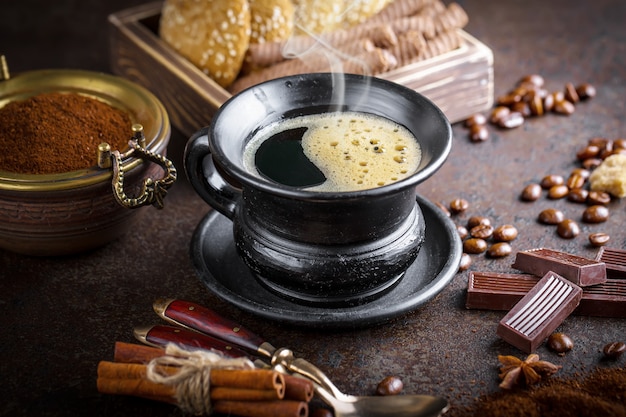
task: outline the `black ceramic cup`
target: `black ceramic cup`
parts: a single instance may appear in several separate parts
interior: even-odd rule
[[[232,220],[234,241],[239,255],[261,283],[278,294],[297,303],[334,307],[362,304],[385,293],[401,280],[405,271],[416,259],[428,228],[416,200],[416,186],[429,177],[443,164],[451,149],[452,131],[447,118],[430,100],[412,90],[395,83],[372,77],[323,73],[298,75],[272,80],[250,88],[232,97],[215,114],[210,126],[199,131],[190,138],[185,151],[185,170],[194,189],[210,206]],[[305,115],[344,110],[369,113],[387,118],[406,127],[417,139],[421,148],[421,162],[415,174],[391,184],[361,191],[331,192],[309,191],[277,183],[247,171],[244,166],[244,147],[260,129],[280,120]]]

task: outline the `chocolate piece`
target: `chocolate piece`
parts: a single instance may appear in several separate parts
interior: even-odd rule
[[[553,272],[548,272],[506,315],[500,322],[497,329],[497,334],[503,339],[524,352],[531,353],[569,316],[578,305],[582,296],[582,289],[568,280]]]
[[[606,268],[607,278],[622,279],[626,279],[626,250],[606,247],[601,247],[596,257],[596,261],[605,262]]]
[[[509,310],[526,295],[541,278],[528,274],[519,274],[472,271],[469,275],[466,302],[466,308],[471,309],[502,310]],[[573,314],[589,316],[617,318],[626,318],[626,279],[608,279],[605,283],[583,288],[583,294],[578,307],[574,310]]]
[[[549,271],[556,273],[580,286],[589,286],[603,283],[607,280],[605,263],[598,261],[555,250],[543,248],[539,248],[518,252],[512,267],[527,273],[530,273],[542,277]]]

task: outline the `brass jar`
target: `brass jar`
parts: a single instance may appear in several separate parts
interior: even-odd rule
[[[165,155],[171,132],[170,122],[164,106],[152,93],[137,84],[117,76],[81,70],[38,70],[23,73],[0,81],[0,108],[13,101],[18,101],[45,92],[75,93],[91,97],[128,112],[135,128],[143,126],[143,149],[150,158],[142,158],[132,146],[124,153],[111,158],[118,164],[105,163],[98,166],[98,158],[102,159],[103,155],[94,155],[94,166],[86,169],[56,174],[19,174],[0,170],[0,248],[24,254],[42,256],[64,255],[92,250],[122,236],[131,226],[138,211],[124,205],[114,189],[126,190],[121,199],[137,201],[128,197],[146,190],[146,185],[154,184],[153,178],[168,174],[167,188],[175,181],[176,171]],[[115,165],[121,178],[116,177],[111,165]],[[129,140],[134,136],[129,125]]]

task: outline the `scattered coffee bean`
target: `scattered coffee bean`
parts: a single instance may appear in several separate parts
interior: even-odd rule
[[[557,224],[557,234],[561,237],[565,239],[570,239],[574,238],[580,234],[580,228],[578,224],[573,220],[570,219],[566,219]]]
[[[577,173],[572,172],[574,173],[571,173],[566,182],[566,186],[567,186],[569,190],[577,189],[581,189],[584,185],[586,180],[584,177]]]
[[[564,185],[565,181],[563,176],[554,174],[551,174],[546,176],[541,179],[540,184],[543,189],[549,189],[555,186],[560,185]]]
[[[554,110],[554,96],[550,94],[548,94],[543,98],[543,102],[544,112],[546,113],[550,112]]]
[[[587,83],[583,83],[576,88],[576,90],[581,100],[583,100],[595,97],[596,93],[596,88],[592,85]]]
[[[470,127],[469,136],[470,140],[473,142],[483,142],[489,139],[489,132],[486,126],[482,125],[474,125]]]
[[[594,205],[587,207],[584,211],[582,216],[582,220],[587,223],[601,223],[607,221],[609,217],[609,210],[606,206],[602,205]]]
[[[457,214],[465,211],[469,208],[469,204],[467,200],[461,198],[457,198],[457,199],[452,200],[449,205],[449,210],[450,208],[451,213]]]
[[[476,238],[469,238],[463,242],[463,249],[465,253],[472,254],[479,254],[485,252],[487,249],[487,243],[484,239]]]
[[[570,115],[574,113],[575,111],[575,107],[573,103],[565,99],[561,100],[555,100],[554,111],[555,112],[559,114],[566,115]]]
[[[518,231],[517,228],[510,224],[506,224],[497,227],[494,231],[492,236],[495,241],[500,242],[509,242],[516,239],[518,235]]]
[[[491,221],[488,217],[482,216],[472,216],[468,219],[467,223],[467,227],[470,229],[480,225],[486,225],[490,226],[491,225]]]
[[[587,198],[586,203],[590,205],[606,205],[610,203],[611,197],[609,193],[602,191],[589,191]]]
[[[591,245],[595,247],[598,247],[606,245],[609,241],[611,236],[606,233],[602,232],[597,232],[595,233],[591,233],[588,238]]]
[[[456,228],[458,233],[461,240],[463,240],[469,236],[469,232],[468,232],[467,228],[461,225],[457,225]]]
[[[574,168],[576,169],[572,170],[571,174],[577,174],[581,176],[586,180],[588,179],[590,175],[590,171],[582,168]]]
[[[601,164],[603,160],[600,158],[590,158],[583,161],[582,164],[583,167],[588,170],[592,170],[596,168]]]
[[[538,219],[541,223],[551,225],[556,225],[562,222],[565,218],[563,212],[557,209],[549,208],[544,210],[539,213]]]
[[[547,344],[550,349],[559,354],[564,354],[569,351],[573,349],[574,345],[573,341],[570,337],[563,333],[552,333],[548,338]]]
[[[498,124],[500,119],[510,114],[510,112],[511,112],[509,108],[505,106],[496,106],[492,111],[490,115],[489,121],[494,124]]]
[[[466,253],[462,253],[460,262],[459,267],[459,271],[464,271],[470,268],[471,264],[472,264],[472,260],[470,255]]]
[[[566,184],[563,184],[559,185],[555,185],[550,188],[547,195],[549,199],[560,199],[566,197],[569,193],[569,189]]]
[[[530,74],[525,76],[524,76],[518,81],[518,85],[521,84],[528,83],[533,85],[537,87],[543,87],[545,82],[544,78],[541,75],[537,74]]]
[[[403,389],[403,383],[401,379],[395,376],[386,376],[377,386],[376,391],[377,395],[386,396],[393,395],[397,395],[401,393]]]
[[[568,201],[582,204],[587,202],[588,195],[589,193],[586,189],[582,188],[578,188],[570,190],[567,196]]]
[[[574,104],[578,103],[580,100],[580,98],[577,92],[575,86],[571,83],[569,82],[565,84],[564,95],[565,99],[570,102]]]
[[[497,120],[496,124],[502,128],[511,129],[516,128],[520,126],[524,123],[524,117],[521,112],[516,111],[512,111],[508,114],[503,116]]]
[[[487,253],[488,256],[494,258],[501,258],[509,255],[512,253],[512,249],[511,245],[507,242],[499,242],[495,243],[488,248]]]
[[[620,357],[626,350],[626,344],[622,342],[614,342],[604,345],[603,352],[606,357],[610,359],[616,359]]]
[[[469,232],[471,237],[482,239],[488,239],[493,235],[493,231],[494,229],[491,225],[485,224],[480,224],[471,228]]]
[[[545,114],[544,99],[538,94],[533,94],[533,95],[529,102],[529,107],[531,114],[532,115],[537,116],[541,116]]]
[[[583,161],[591,158],[595,158],[599,156],[601,150],[600,146],[596,145],[589,145],[588,143],[588,145],[581,149],[577,152],[576,156],[578,160]]]
[[[542,191],[542,187],[538,184],[533,183],[526,186],[522,191],[520,198],[524,201],[534,201],[538,200],[541,196]]]
[[[521,114],[524,118],[529,117],[534,114],[532,113],[529,103],[525,101],[520,101],[511,105],[512,114],[516,112]]]
[[[487,117],[480,113],[476,113],[465,120],[465,126],[469,128],[473,126],[480,125],[485,125],[487,122]]]

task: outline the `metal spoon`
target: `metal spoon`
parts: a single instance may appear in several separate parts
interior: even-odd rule
[[[322,371],[306,360],[294,357],[293,352],[285,348],[277,349],[254,333],[221,316],[214,311],[200,305],[182,300],[158,299],[153,305],[155,312],[161,317],[169,322],[201,332],[271,359],[271,365],[277,369],[283,368],[308,378],[315,383],[318,395],[333,408],[336,417],[433,417],[442,415],[448,408],[448,402],[443,398],[425,395],[373,396],[353,396],[342,393]]]

